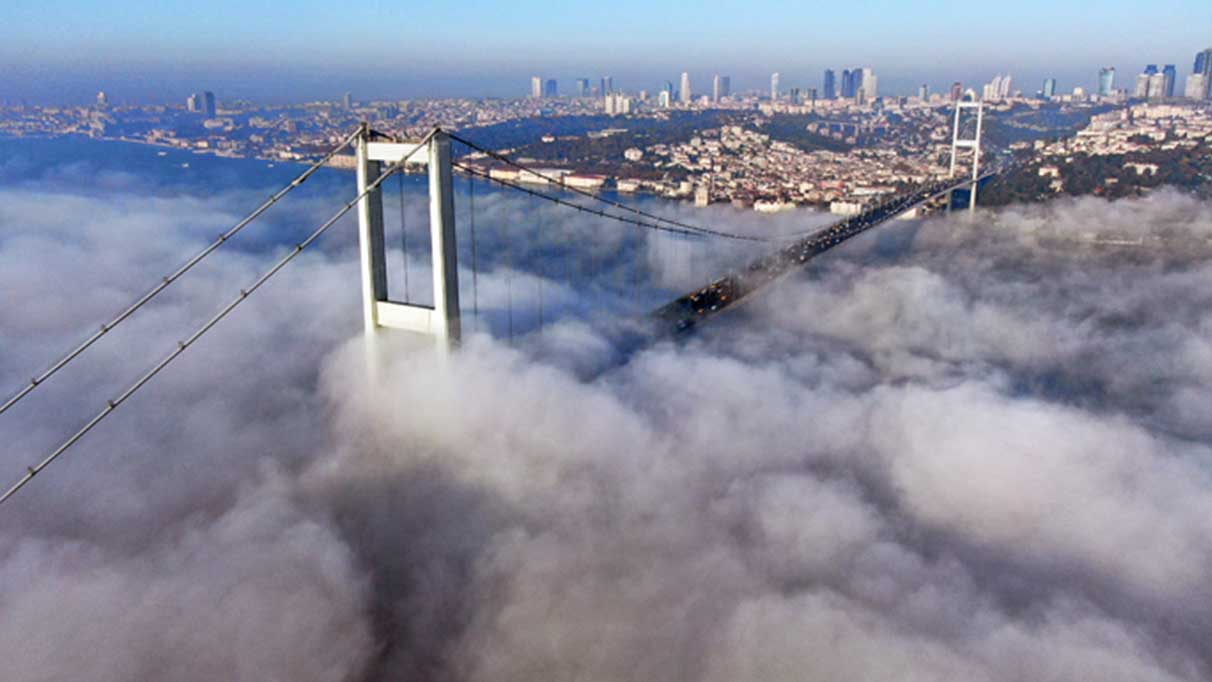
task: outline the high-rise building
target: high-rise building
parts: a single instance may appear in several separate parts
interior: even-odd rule
[[[1144,98],[1148,97],[1149,91],[1149,86],[1150,74],[1146,72],[1144,73],[1140,73],[1136,78],[1133,94],[1134,98]]]
[[[731,96],[731,85],[730,76],[721,76],[721,97],[727,97]]]
[[[1158,73],[1158,68],[1156,64],[1148,64],[1143,72],[1147,75],[1152,75]]]
[[[658,95],[658,105],[662,108],[669,109],[672,105],[672,94],[670,89],[663,89]]]
[[[617,92],[613,84],[613,76],[606,76],[604,79],[604,83],[605,91],[611,93]]]
[[[814,106],[818,98],[818,92],[816,88],[809,88],[807,91],[807,99],[810,104]]]
[[[1044,80],[1041,93],[1043,99],[1050,99],[1055,96],[1056,86],[1056,78],[1048,78]]]
[[[1005,75],[998,74],[993,78],[991,82],[985,85],[982,90],[982,100],[991,101],[1002,100],[1009,97],[1012,78],[1009,74]]]
[[[1206,80],[1204,74],[1194,73],[1188,76],[1184,93],[1187,98],[1198,100],[1205,99],[1205,86]]]
[[[541,98],[543,94],[543,79],[539,76],[532,76],[531,81],[531,98]]]
[[[1169,98],[1174,96],[1176,76],[1177,78],[1176,67],[1172,64],[1168,64],[1162,69],[1163,81],[1162,92],[1161,96]]]
[[[788,92],[789,96],[788,97],[790,104],[797,105],[801,103],[801,94],[799,88],[790,88]]]
[[[721,78],[719,74],[715,74],[713,77],[712,86],[712,101],[718,103],[721,98]]]
[[[1212,60],[1212,48],[1208,48],[1196,54],[1194,64],[1193,73],[1202,74],[1208,66],[1210,60]]]
[[[554,97],[558,96],[558,85],[556,79],[547,79],[544,88],[543,93],[545,97]]]
[[[342,104],[344,109],[349,110],[353,108],[353,103],[351,93],[347,92],[343,95]]]
[[[202,104],[204,115],[208,118],[215,118],[217,109],[216,104],[216,99],[214,93],[209,91],[204,91],[202,94]]]
[[[105,108],[109,105],[107,94],[103,91],[99,91],[96,96],[96,106],[99,108]]]
[[[590,93],[590,83],[588,79],[584,78],[578,78],[576,81],[576,93],[578,97],[587,97]]]
[[[927,84],[922,84],[918,90],[918,99],[922,101],[928,100],[928,96],[929,90]]]
[[[691,104],[692,96],[688,71],[681,74],[680,85],[679,98],[682,104]]]
[[[1197,75],[1201,76],[1202,86],[1202,92],[1198,95],[1197,99],[1212,99],[1212,48],[1207,48],[1196,55],[1194,66],[1195,66],[1193,75]]]
[[[864,92],[864,100],[869,103],[874,103],[878,96],[877,77],[874,73],[873,69],[865,67],[859,72],[861,75],[861,87]]]
[[[610,92],[607,85],[607,78],[604,76],[599,78],[599,90],[598,94],[604,96],[611,93]]]
[[[850,70],[844,69],[842,73],[840,88],[840,98],[847,99],[854,97],[852,76]]]
[[[1112,96],[1113,92],[1115,73],[1115,67],[1104,67],[1099,70],[1098,84],[1099,82],[1098,93],[1101,97],[1108,97]]]
[[[187,111],[197,113],[201,111],[201,101],[200,97],[197,93],[193,93],[188,97],[186,102],[187,106]]]
[[[1148,79],[1148,88],[1147,97],[1150,99],[1159,99],[1165,97],[1165,86],[1166,78],[1164,72],[1157,72],[1150,75]]]
[[[961,82],[953,82],[949,92],[950,101],[957,102],[961,100],[963,96],[963,88]]]
[[[626,115],[631,113],[633,104],[632,99],[619,93],[613,93],[605,96],[604,101],[604,111],[606,115]]]
[[[779,83],[780,75],[777,71],[771,75],[770,84],[770,98],[772,102],[778,101],[780,92]]]
[[[836,79],[834,71],[828,68],[824,73],[823,91],[824,99],[829,100],[835,99],[836,95]]]

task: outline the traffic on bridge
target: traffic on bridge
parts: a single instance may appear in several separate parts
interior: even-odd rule
[[[749,294],[768,284],[818,255],[846,241],[895,217],[966,186],[975,186],[985,179],[1004,171],[1005,167],[982,174],[977,180],[949,178],[924,185],[913,191],[875,205],[863,212],[815,232],[753,262],[740,271],[731,272],[657,310],[654,317],[673,324],[676,331],[685,331],[693,327],[698,321],[727,309]]]

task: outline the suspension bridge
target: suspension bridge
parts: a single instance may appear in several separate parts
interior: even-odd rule
[[[82,439],[351,212],[356,210],[363,327],[372,378],[377,371],[378,337],[386,330],[399,329],[431,337],[441,359],[461,344],[465,319],[476,332],[509,339],[536,332],[565,316],[586,317],[552,294],[553,283],[563,278],[598,304],[592,315],[637,320],[649,337],[682,333],[727,310],[826,251],[908,212],[951,209],[954,192],[968,189],[970,210],[975,208],[977,186],[1006,168],[980,172],[980,103],[959,103],[956,109],[950,176],[868,206],[860,213],[812,230],[771,235],[693,224],[565,182],[478,144],[463,134],[435,129],[419,141],[397,141],[363,124],[235,224],[113,316],[13,393],[0,407],[0,417],[24,399],[258,219],[335,158],[354,149],[357,192],[193,330],[50,451],[30,465],[0,497],[2,504]],[[495,185],[504,193],[521,195],[544,207],[517,221],[529,224],[528,234],[486,239],[477,229],[476,183]],[[428,234],[409,234],[403,177],[418,169],[427,174]],[[387,248],[386,183],[394,177],[398,183],[398,247]],[[960,138],[961,110],[976,107],[976,136]],[[660,268],[676,260],[688,266],[679,278],[658,278]],[[971,173],[957,175],[958,151],[971,148]],[[509,167],[533,180],[525,184],[491,171],[493,167]],[[456,228],[456,194],[466,205],[462,236]],[[486,296],[480,281],[488,276],[505,287]],[[525,300],[538,310],[515,316],[515,304]],[[601,242],[604,224],[619,226],[611,241]],[[700,277],[701,286],[676,291],[671,288]],[[465,192],[456,193],[455,172],[467,180]],[[430,295],[413,296],[413,281]],[[723,259],[694,256],[696,248],[701,256],[723,252]],[[533,251],[544,255],[524,262],[523,256]],[[593,226],[576,222],[574,216],[597,223]],[[703,267],[717,268],[714,278]],[[594,253],[582,253],[588,243]]]

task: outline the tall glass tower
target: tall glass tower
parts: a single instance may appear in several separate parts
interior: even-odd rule
[[[1109,97],[1113,94],[1113,90],[1115,74],[1115,67],[1105,67],[1100,69],[1098,83],[1099,83],[1098,94],[1103,97]]]

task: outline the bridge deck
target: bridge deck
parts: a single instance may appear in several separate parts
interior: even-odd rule
[[[929,184],[872,207],[862,213],[838,222],[791,243],[772,253],[752,261],[743,270],[730,272],[699,289],[689,293],[654,311],[653,315],[658,319],[673,324],[678,331],[689,329],[702,320],[724,311],[749,295],[826,251],[895,217],[958,189],[974,184],[973,180],[966,178],[957,182],[951,179]],[[1002,171],[990,171],[980,176],[975,182],[979,182]]]

